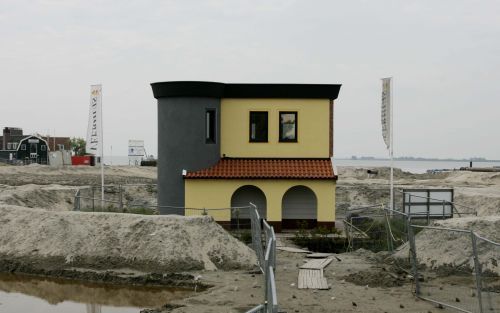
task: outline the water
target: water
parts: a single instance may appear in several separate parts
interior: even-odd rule
[[[122,286],[103,284],[88,283],[76,281],[48,278],[44,278],[7,274],[0,273],[0,313],[20,312],[41,313],[129,313],[139,313],[141,309],[161,306],[174,299],[184,298],[191,294],[190,291],[158,287]]]
[[[462,167],[469,167],[469,161],[420,161],[410,160],[406,161],[398,160],[394,160],[394,168],[399,168],[405,171],[413,173],[424,173],[428,170],[443,169],[458,169]],[[334,159],[334,165],[339,166],[370,167],[377,167],[390,166],[389,160],[363,160],[341,159]],[[110,165],[129,165],[127,156],[105,156],[105,164]],[[500,167],[500,162],[473,162],[473,167]]]
[[[399,168],[405,171],[413,173],[424,173],[428,170],[443,169],[458,169],[462,167],[469,167],[469,161],[411,161],[394,160],[394,168]],[[363,160],[341,159],[334,159],[334,165],[337,166],[372,167],[390,167],[390,160]],[[500,162],[473,162],[473,167],[493,167],[495,166],[500,167]]]

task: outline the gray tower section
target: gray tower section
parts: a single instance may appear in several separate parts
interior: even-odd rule
[[[158,205],[163,206],[185,207],[185,195],[184,180],[182,174],[182,170],[195,171],[209,167],[217,163],[220,158],[220,98],[195,97],[164,97],[158,99]],[[215,143],[206,143],[206,113],[207,109],[216,109],[216,128]],[[160,208],[160,214],[175,214],[184,215],[184,209]]]

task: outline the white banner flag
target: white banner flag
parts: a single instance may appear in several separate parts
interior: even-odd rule
[[[384,141],[389,150],[390,144],[391,120],[391,99],[390,95],[391,91],[391,78],[382,78],[382,94],[381,109],[381,113],[382,133]]]
[[[101,139],[102,129],[102,85],[91,85],[91,93],[89,115],[87,134],[86,143],[86,153],[93,154],[97,156],[102,155],[100,150],[102,138]]]

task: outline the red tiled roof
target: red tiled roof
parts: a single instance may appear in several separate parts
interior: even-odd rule
[[[334,174],[332,164],[330,159],[242,159],[222,158],[218,163],[209,168],[186,173],[185,178],[192,179],[337,179],[337,176]]]

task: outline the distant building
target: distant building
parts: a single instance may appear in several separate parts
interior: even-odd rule
[[[71,150],[71,141],[70,137],[56,137],[44,136],[43,139],[46,140],[49,146],[49,150],[52,151],[58,151]]]
[[[13,163],[21,163],[28,164],[33,163],[44,164],[48,164],[48,151],[56,151],[71,150],[70,137],[45,137],[37,135],[24,135],[22,128],[12,127],[5,127],[0,138],[0,160],[7,161]]]
[[[310,227],[324,226],[333,227],[335,222],[335,192],[337,176],[334,172],[331,160],[333,153],[333,102],[338,96],[341,85],[276,84],[228,84],[212,82],[163,82],[152,84],[154,96],[158,101],[158,204],[165,207],[160,210],[162,214],[195,214],[199,212],[182,208],[224,208],[248,206],[250,201],[257,205],[261,215],[278,231],[303,225]],[[248,212],[240,211],[219,210],[208,212],[223,225],[236,218],[248,218]]]
[[[141,165],[141,161],[142,161],[146,159],[146,153],[143,140],[129,140],[128,147],[128,155],[129,165],[137,166]]]

